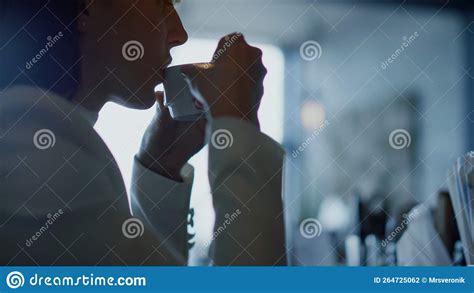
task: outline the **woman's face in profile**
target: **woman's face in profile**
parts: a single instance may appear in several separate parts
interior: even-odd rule
[[[87,7],[78,20],[81,32],[81,51],[84,56],[83,67],[83,73],[90,82],[92,86],[99,83],[116,101],[128,107],[137,108],[148,108],[155,104],[154,87],[163,81],[163,71],[171,61],[170,49],[183,44],[188,38],[171,0],[91,0],[86,2]]]

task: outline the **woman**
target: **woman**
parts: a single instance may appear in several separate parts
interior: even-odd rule
[[[170,49],[186,42],[187,35],[171,1],[142,0],[138,1],[86,0],[63,1],[57,0],[0,0],[1,59],[0,96],[0,169],[1,179],[0,231],[3,241],[0,263],[8,265],[38,264],[44,265],[183,265],[187,263],[186,221],[192,183],[192,168],[186,162],[203,147],[206,119],[191,123],[173,121],[162,103],[162,93],[154,93],[154,87],[163,81],[163,71],[171,62]],[[259,131],[257,113],[265,71],[261,61],[261,51],[248,45],[238,33],[238,41],[207,68],[188,67],[183,70],[196,96],[207,108],[208,133],[212,134],[225,128],[231,134],[235,143],[226,149],[210,147],[210,181],[216,209],[216,226],[226,221],[226,215],[238,209],[243,213],[225,232],[214,240],[213,259],[217,265],[272,265],[285,263],[284,239],[281,197],[281,168],[283,153],[278,145]],[[93,128],[100,110],[109,100],[130,108],[147,109],[157,103],[157,112],[144,135],[142,144],[135,158],[132,188],[128,197],[117,164],[104,143]],[[219,46],[226,45],[223,37]]]

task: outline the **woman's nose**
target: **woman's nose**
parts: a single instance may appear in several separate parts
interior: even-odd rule
[[[167,26],[168,32],[168,43],[170,48],[182,45],[188,40],[188,35],[177,12],[174,9],[172,13],[168,18]]]

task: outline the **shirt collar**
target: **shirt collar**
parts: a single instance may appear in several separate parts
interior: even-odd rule
[[[91,111],[87,109],[78,103],[72,103],[76,109],[87,121],[91,123],[92,126],[94,126],[98,119],[98,113]]]
[[[50,91],[32,86],[15,86],[11,88],[0,92],[0,95],[9,96],[22,97],[32,97],[45,98],[46,95],[49,100],[54,101],[55,107],[59,108],[62,112],[69,116],[75,112],[79,113],[79,115],[93,126],[94,126],[98,119],[98,113],[91,111],[87,109],[79,103],[75,101],[71,101],[57,94]]]

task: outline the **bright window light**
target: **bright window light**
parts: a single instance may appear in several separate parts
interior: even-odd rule
[[[154,113],[155,109],[143,110],[130,110],[113,103],[108,103],[104,107],[95,126],[95,128],[104,140],[114,156],[121,170],[126,186],[130,188],[133,158],[138,149],[144,132]],[[283,54],[277,47],[259,44],[252,44],[261,48],[263,52],[264,63],[268,70],[267,76],[264,83],[265,91],[259,112],[262,131],[281,143],[283,135],[283,120],[284,62]],[[209,241],[213,232],[214,215],[207,175],[207,147],[192,158],[190,163],[195,167],[195,176],[192,194],[191,204],[195,211],[195,220],[196,244],[191,254],[191,264],[200,264],[207,254],[207,249],[203,244]],[[174,61],[172,65],[210,61],[217,46],[217,41],[201,39],[190,39],[185,46],[174,49],[172,53]]]

